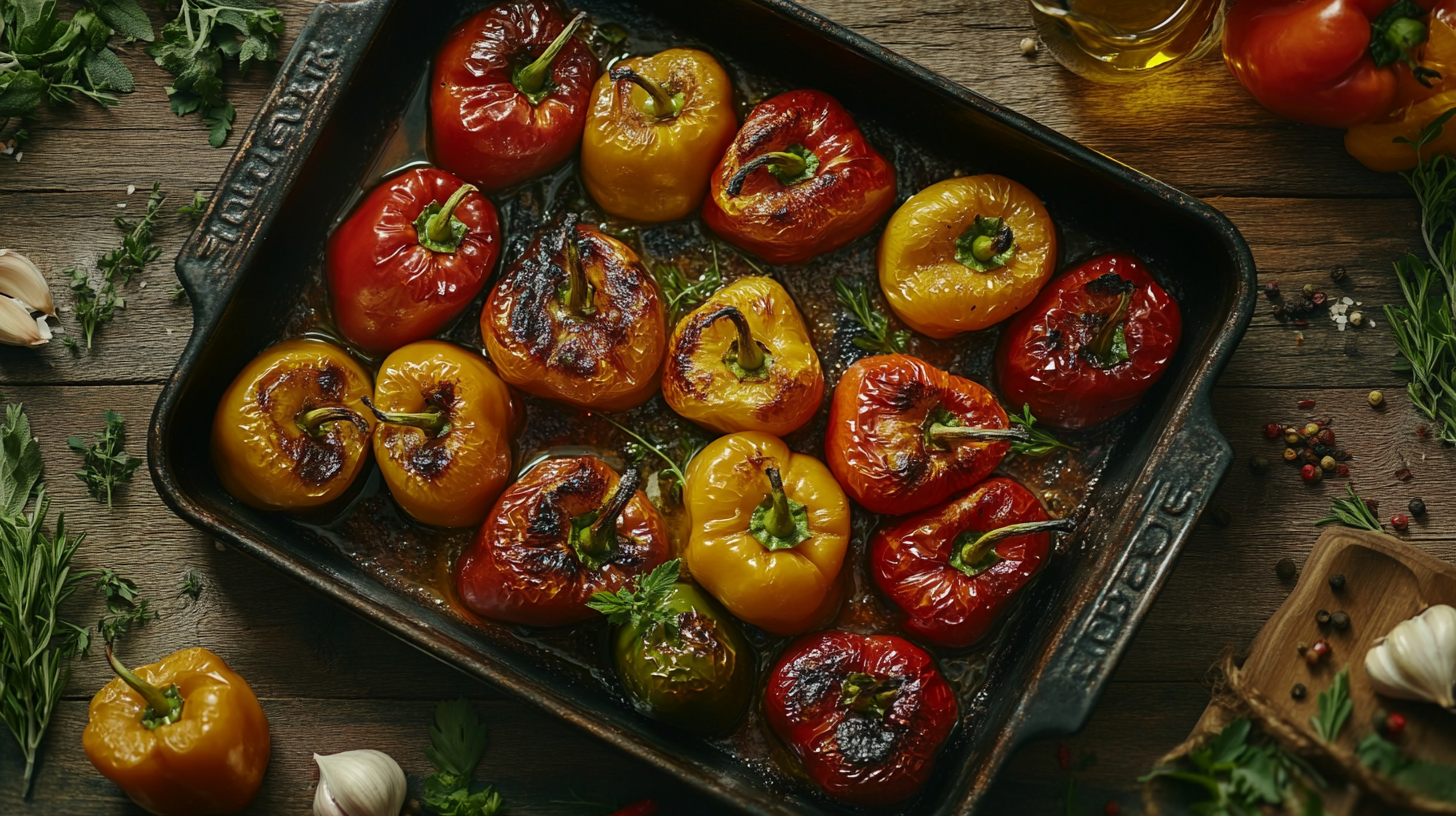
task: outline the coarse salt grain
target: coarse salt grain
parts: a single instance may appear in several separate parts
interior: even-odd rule
[[[169,328],[165,329],[165,331],[167,335],[169,335],[173,334],[173,329]]]
[[[23,156],[23,152],[16,152],[15,155],[15,161],[20,162]]]
[[[121,203],[116,204],[117,209],[118,208],[124,208],[127,206],[125,202]]]
[[[1353,305],[1354,303],[1353,299],[1348,297],[1344,297],[1346,298],[1342,298],[1341,303],[1347,306],[1349,305]]]
[[[144,280],[143,282],[140,283],[138,289],[142,289],[146,288],[147,284]]]

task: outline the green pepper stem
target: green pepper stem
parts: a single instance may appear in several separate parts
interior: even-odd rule
[[[466,195],[477,190],[475,186],[467,183],[460,186],[450,197],[436,214],[429,218],[426,225],[426,231],[428,239],[435,244],[444,245],[454,244],[458,246],[451,223],[454,212]]]
[[[587,18],[586,12],[579,12],[537,59],[515,73],[513,79],[517,89],[529,97],[541,94],[551,73],[553,62]]]
[[[1391,22],[1384,32],[1385,40],[1403,53],[1419,46],[1427,40],[1427,26],[1418,19],[1402,17]]]
[[[123,681],[143,698],[151,711],[156,713],[159,718],[171,718],[181,707],[180,697],[177,701],[169,699],[162,690],[143,680],[128,669],[114,656],[111,645],[106,644],[106,655],[112,669]]]
[[[856,672],[847,676],[841,684],[841,705],[858,714],[875,719],[883,719],[888,713],[899,693],[904,681],[899,677],[886,677],[882,678],[863,672]]]
[[[1103,360],[1110,354],[1117,328],[1127,316],[1130,306],[1132,295],[1132,291],[1125,291],[1119,295],[1118,305],[1102,325],[1092,340],[1087,343],[1087,347],[1096,359]]]
[[[362,401],[379,421],[383,423],[401,425],[417,428],[425,431],[427,435],[434,437],[444,436],[453,426],[444,412],[439,406],[431,406],[430,410],[415,413],[397,412],[385,412],[376,407],[369,397],[363,397]]]
[[[789,501],[784,489],[779,469],[772,465],[765,468],[765,472],[770,483],[770,495],[772,503],[764,515],[764,527],[774,538],[787,539],[797,531]]]
[[[334,405],[304,411],[297,416],[296,421],[301,430],[315,438],[321,438],[325,432],[324,425],[332,422],[345,421],[351,422],[364,434],[369,434],[369,426],[358,413],[347,407],[339,405]]]
[[[662,84],[629,68],[618,67],[611,69],[610,78],[613,82],[628,81],[648,92],[650,109],[643,109],[643,113],[657,121],[674,118],[681,113],[684,103],[683,95],[670,93]]]
[[[730,305],[721,308],[707,317],[706,323],[709,325],[721,319],[727,319],[733,324],[738,334],[738,338],[735,345],[737,356],[737,366],[749,375],[761,374],[767,363],[767,358],[758,342],[753,336],[746,318],[738,308]]]
[[[569,229],[565,238],[565,264],[568,277],[565,298],[566,307],[571,314],[580,317],[590,316],[594,310],[590,295],[590,285],[580,259],[573,229]]]
[[[954,441],[996,441],[1000,440],[1027,441],[1031,439],[1030,433],[1023,428],[989,428],[953,425],[937,422],[931,425],[927,432],[927,436],[931,441],[947,443]]]
[[[771,152],[759,156],[741,166],[726,186],[726,191],[729,196],[736,196],[740,194],[748,176],[756,170],[771,165],[782,175],[793,177],[803,173],[808,165],[805,158],[790,152]]]
[[[1050,520],[1012,524],[986,532],[964,546],[961,552],[960,561],[965,564],[976,564],[999,542],[1012,537],[1052,531],[1069,532],[1075,530],[1076,524],[1072,519],[1055,519]]]
[[[583,537],[582,548],[588,556],[600,559],[611,553],[616,543],[616,528],[618,519],[636,493],[640,485],[641,476],[637,468],[633,467],[623,473],[612,496],[608,499],[589,529]]]

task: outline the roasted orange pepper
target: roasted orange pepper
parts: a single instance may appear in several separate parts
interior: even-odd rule
[[[211,461],[226,491],[246,504],[265,510],[307,509],[327,504],[343,496],[368,462],[371,422],[363,402],[371,390],[370,375],[342,349],[318,340],[289,340],[269,348],[248,364],[225,392],[216,410],[211,437]]]
[[[1390,115],[1374,123],[1357,125],[1348,129],[1344,138],[1347,152],[1369,168],[1381,172],[1394,172],[1412,169],[1417,164],[1417,155],[1411,144],[1396,139],[1416,141],[1425,127],[1442,114],[1456,107],[1456,0],[1446,0],[1435,7],[1427,20],[1428,38],[1414,55],[1420,64],[1438,72],[1440,78],[1433,82],[1427,77],[1425,85],[1417,81],[1411,72],[1401,72],[1397,90],[1397,104]],[[1426,160],[1436,155],[1456,152],[1456,126],[1447,125],[1439,136],[1422,147],[1420,156]]]
[[[686,557],[693,578],[736,616],[777,636],[799,634],[828,622],[843,598],[840,573],[850,534],[850,512],[847,498],[825,465],[813,457],[791,452],[781,439],[762,433],[748,432],[724,436],[704,447],[687,469],[684,503],[690,515],[690,536]]]
[[[82,737],[84,752],[100,773],[119,786],[137,805],[156,816],[201,816],[239,813],[254,799],[270,761],[269,723],[252,689],[220,657],[202,647],[177,651],[160,661],[129,672],[112,654],[108,645],[106,655],[118,677],[102,687],[89,704],[89,720]]]
[[[880,285],[893,312],[913,329],[940,340],[989,326],[1006,319],[1030,303],[1053,272],[1057,257],[1055,228],[1042,202],[1029,189],[1010,179],[994,175],[956,177],[931,185],[908,199],[889,220],[879,246],[878,264]]]
[[[672,48],[651,56],[624,59],[597,80],[582,145],[581,172],[587,191],[606,212],[619,217],[647,222],[675,221],[692,213],[703,201],[712,169],[733,138],[736,128],[731,81],[722,67],[710,54],[694,49]]]
[[[625,410],[646,401],[659,389],[661,365],[666,346],[665,311],[658,287],[629,246],[582,222],[578,214],[558,214],[534,239],[524,255],[508,269],[491,292],[481,316],[481,330],[489,356],[505,381],[530,393],[583,408],[610,411]]]
[[[374,454],[390,492],[405,512],[422,523],[443,527],[463,527],[479,525],[511,476],[512,457],[510,443],[514,414],[510,390],[480,355],[444,342],[429,340],[408,345],[391,353],[381,365],[370,407],[379,423],[373,437]]]
[[[824,380],[810,335],[788,291],[770,277],[743,277],[716,293],[677,324],[670,341],[663,380],[663,395],[670,407],[688,419],[720,432],[757,431],[781,436],[798,429],[814,415],[823,400]]]

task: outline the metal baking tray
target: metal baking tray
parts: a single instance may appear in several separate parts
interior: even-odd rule
[[[817,87],[838,97],[897,165],[901,198],[955,172],[997,172],[1017,179],[1042,196],[1059,227],[1062,267],[1101,250],[1137,251],[1183,307],[1182,346],[1169,372],[1130,416],[1076,438],[1085,453],[1065,467],[1012,457],[1006,468],[1081,522],[991,644],[968,653],[939,655],[961,696],[961,720],[925,790],[897,811],[930,814],[971,813],[1013,748],[1031,738],[1080,729],[1232,457],[1210,414],[1209,393],[1251,318],[1255,296],[1255,263],[1237,230],[1214,209],[956,85],[786,0],[579,0],[599,20],[621,23],[644,53],[671,43],[698,44],[724,59],[740,88],[757,97],[792,87]],[[450,555],[471,533],[424,534],[391,517],[376,473],[343,519],[301,519],[251,510],[225,494],[207,459],[209,429],[220,394],[245,363],[266,346],[326,322],[321,270],[324,239],[366,184],[419,156],[421,90],[432,53],[455,23],[486,4],[479,0],[361,0],[321,5],[312,13],[176,265],[194,308],[194,333],[155,409],[149,440],[151,473],[162,498],[184,519],[447,663],[486,680],[751,814],[853,813],[821,796],[774,761],[775,746],[755,714],[734,736],[716,742],[690,737],[635,714],[592,654],[604,640],[601,625],[562,635],[470,622],[420,572],[445,576]],[[853,354],[846,321],[835,315],[828,282],[836,272],[872,282],[875,234],[800,268],[776,270],[808,314],[831,387]],[[948,344],[919,339],[913,352],[985,383],[996,328]],[[500,200],[507,262],[536,227],[542,190],[571,183],[569,165],[546,184]],[[531,402],[523,461],[582,418],[537,423],[546,404]],[[789,440],[796,449],[821,453],[824,412]],[[858,512],[848,564],[861,561],[874,517]],[[469,310],[448,338],[478,347],[477,311]],[[855,567],[860,607],[882,606]],[[690,223],[669,228],[654,241],[694,233]],[[411,565],[414,582],[393,579],[398,564]],[[765,662],[780,643],[758,638]]]

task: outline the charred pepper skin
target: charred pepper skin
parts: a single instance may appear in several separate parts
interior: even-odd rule
[[[588,193],[606,212],[621,218],[652,223],[676,220],[694,213],[706,197],[710,175],[737,130],[732,84],[724,68],[710,55],[697,49],[673,48],[648,57],[631,57],[617,63],[597,80],[582,146],[581,171]]]
[[[219,401],[211,433],[211,461],[226,491],[250,506],[265,510],[303,510],[325,506],[343,497],[369,461],[369,442],[373,419],[363,402],[372,389],[369,374],[342,349],[318,340],[287,340],[264,351],[241,371]]]
[[[954,692],[938,671],[930,655],[908,641],[892,636],[869,636],[833,631],[807,635],[791,644],[778,661],[766,688],[765,705],[770,726],[801,762],[811,779],[833,799],[857,805],[880,806],[901,802],[917,792],[933,770],[936,756],[958,719],[958,708]]]
[[[848,494],[869,511],[893,516],[912,513],[939,503],[990,475],[1009,451],[1011,433],[1007,415],[988,390],[973,381],[955,376],[908,355],[892,354],[864,358],[851,365],[839,381],[832,400],[825,443],[826,462]],[[954,438],[979,427],[991,438]]]
[[[1136,255],[1112,254],[1094,258],[1068,271],[1045,287],[1034,303],[1012,320],[1000,340],[994,361],[998,384],[1010,405],[1028,405],[1039,421],[1053,427],[1072,430],[1095,426],[1133,408],[1166,371],[1178,347],[1181,334],[1181,314],[1177,302],[1154,281]]]
[[[982,640],[1016,597],[1044,566],[1052,546],[1050,532],[1033,532],[1001,539],[969,562],[957,557],[980,535],[1011,526],[1049,520],[1037,497],[1016,481],[993,477],[944,503],[879,530],[871,544],[870,571],[879,589],[901,611],[903,627],[914,637],[947,648],[966,648]]]
[[[657,393],[667,341],[665,309],[657,285],[630,247],[581,221],[577,214],[560,214],[536,236],[524,255],[506,271],[490,294],[481,316],[481,331],[489,354],[503,380],[524,391],[589,410],[620,411],[637,406]]]
[[[689,420],[722,433],[756,431],[781,436],[794,432],[814,417],[824,398],[824,376],[808,328],[788,292],[773,278],[753,276],[739,279],[717,292],[678,323],[669,342],[662,386],[664,398],[672,409]],[[741,351],[748,341],[754,344],[758,356],[752,361]]]
[[[254,800],[270,761],[269,723],[252,689],[221,658],[204,648],[190,648],[135,670],[133,674],[160,693],[175,686],[183,701],[175,720],[150,728],[143,724],[144,712],[150,710],[147,700],[118,676],[101,688],[91,701],[82,741],[87,757],[102,775],[118,785],[137,805],[156,816],[205,816],[240,813]]]
[[[378,421],[373,437],[373,447],[383,478],[396,502],[410,516],[425,524],[447,528],[472,527],[481,523],[508,482],[512,469],[511,441],[515,411],[510,390],[480,354],[443,342],[428,340],[397,349],[382,362],[375,386],[372,408]]]
[[[546,94],[535,103],[517,83],[522,67],[542,57],[569,25],[549,0],[517,0],[490,6],[454,29],[436,54],[431,94],[431,119],[434,155],[441,166],[489,192],[509,187],[546,172],[568,159],[581,140],[598,65],[588,46],[571,35],[539,76],[539,92]]]
[[[702,214],[709,227],[726,241],[778,264],[796,263],[836,249],[869,232],[895,203],[895,169],[869,144],[848,112],[831,96],[814,90],[795,90],[764,101],[750,113],[713,174]],[[797,159],[780,158],[780,165],[771,161],[786,154],[806,154]]]
[[[584,604],[598,591],[616,592],[633,578],[649,572],[669,558],[670,541],[665,523],[642,491],[635,488],[639,480],[635,470],[620,478],[608,464],[593,457],[559,457],[541,462],[502,494],[473,543],[464,550],[457,565],[457,587],[463,605],[480,616],[499,621],[540,627],[559,626],[585,621],[599,615]],[[583,537],[594,528],[600,537],[592,540]],[[619,485],[632,489],[619,497]]]
[[[384,353],[437,334],[467,307],[486,284],[500,252],[500,231],[497,213],[492,202],[457,177],[435,168],[414,168],[378,185],[331,235],[326,250],[326,271],[334,314],[339,330],[350,343],[371,354]]]

